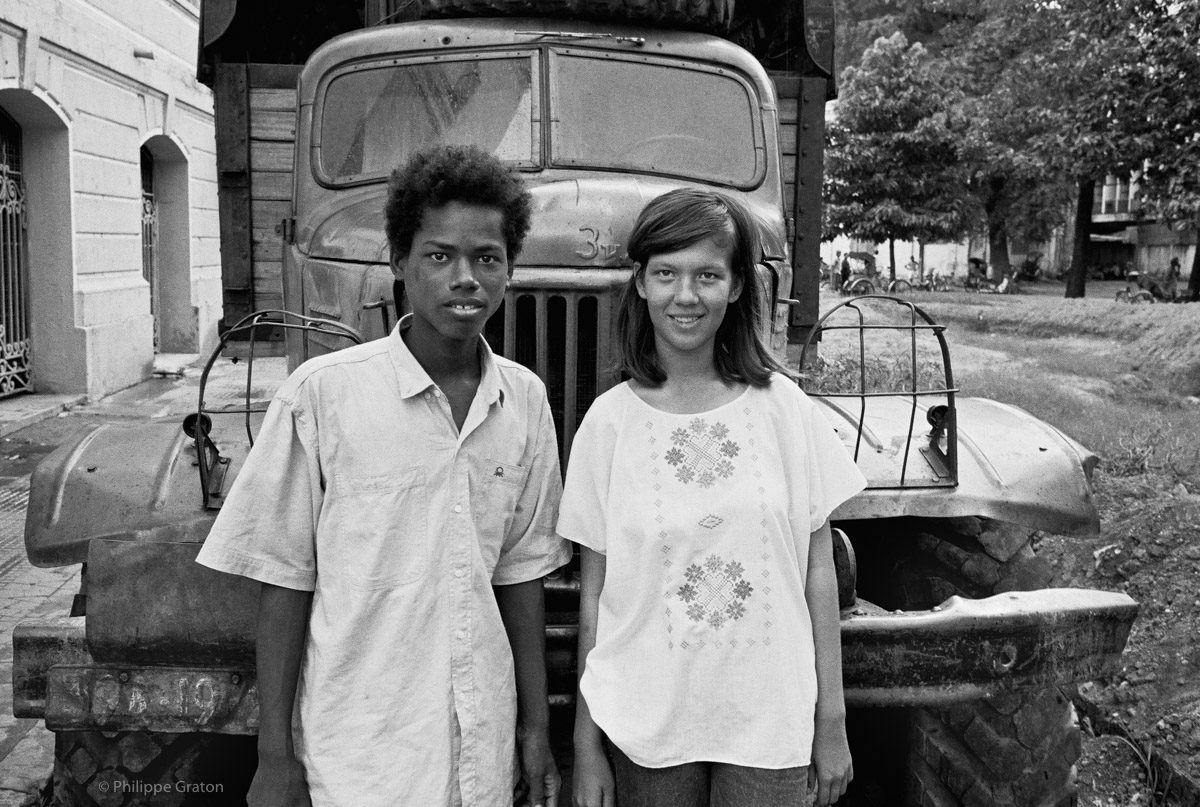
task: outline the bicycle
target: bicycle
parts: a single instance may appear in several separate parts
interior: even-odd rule
[[[1115,297],[1116,302],[1121,302],[1130,304],[1147,303],[1152,304],[1156,302],[1154,296],[1147,290],[1141,289],[1131,292],[1129,288],[1117,290]]]
[[[840,292],[844,295],[863,295],[874,294],[877,290],[875,284],[870,278],[863,276],[856,276],[852,275],[846,282],[841,285]]]
[[[949,290],[949,285],[945,279],[939,275],[929,275],[919,280],[915,281],[898,278],[889,282],[887,288],[888,294],[901,294],[913,291],[935,291],[940,292]]]

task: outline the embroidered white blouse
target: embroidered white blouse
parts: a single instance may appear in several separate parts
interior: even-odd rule
[[[595,721],[613,743],[639,765],[655,768],[702,760],[773,769],[809,765],[817,693],[812,628],[804,596],[809,538],[837,506],[865,488],[866,481],[816,405],[791,380],[776,374],[766,388],[750,387],[734,401],[701,414],[679,415],[654,409],[623,383],[595,400],[575,437],[558,522],[558,534],[606,555],[606,578],[599,602],[596,643],[587,660],[580,687]]]

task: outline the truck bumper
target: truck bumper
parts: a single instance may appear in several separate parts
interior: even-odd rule
[[[849,707],[906,706],[942,706],[1023,688],[1052,686],[1113,675],[1138,610],[1137,604],[1125,594],[1075,589],[1050,589],[1030,592],[1011,592],[980,600],[951,599],[933,611],[887,613],[866,603],[843,612],[841,624],[845,697]],[[42,717],[51,730],[128,730],[254,734],[258,728],[257,692],[253,668],[128,666],[94,663],[86,649],[83,617],[22,624],[14,631],[14,714],[18,717]],[[550,637],[552,644],[573,642],[573,628],[561,628]]]
[[[953,597],[931,611],[890,613],[861,606],[842,615],[843,674],[847,706],[941,706],[978,699],[1016,689],[1035,688],[1098,679],[1115,673],[1139,606],[1126,594],[1082,589],[1046,589],[1027,592],[1010,592],[975,601]]]
[[[44,718],[47,728],[56,731],[93,730],[256,734],[258,729],[258,703],[254,670],[222,667],[130,666],[96,663],[87,651],[84,616],[23,623],[14,628],[13,712],[16,717]]]

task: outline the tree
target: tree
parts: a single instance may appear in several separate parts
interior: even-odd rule
[[[1197,133],[1200,116],[1200,56],[1194,36],[1200,21],[1200,0],[1115,0],[1099,7],[1088,0],[1040,0],[1035,4],[1039,24],[1061,32],[1053,47],[1042,54],[1041,67],[1048,80],[1042,115],[1053,122],[1052,133],[1037,146],[1076,178],[1078,187],[1075,234],[1076,248],[1068,278],[1066,296],[1084,296],[1083,245],[1087,244],[1095,182],[1108,174],[1129,175],[1138,172],[1146,209],[1174,226],[1200,228],[1200,144]],[[1193,299],[1200,297],[1200,271],[1194,263],[1188,288]]]
[[[1146,206],[1170,226],[1200,232],[1200,49],[1196,37],[1200,27],[1200,0],[1146,1],[1136,3],[1126,0],[1124,4],[1133,7],[1130,24],[1137,47],[1128,49],[1130,59],[1121,71],[1121,77],[1139,90],[1141,103],[1117,106],[1109,113],[1137,154],[1144,169],[1139,182]],[[1188,285],[1188,299],[1200,302],[1200,248],[1195,250]]]
[[[1144,211],[1175,227],[1200,231],[1200,83],[1200,53],[1194,33],[1200,29],[1200,0],[990,0],[838,0],[839,10],[851,16],[838,40],[851,62],[865,32],[895,29],[923,41],[958,100],[952,112],[969,122],[959,153],[987,230],[997,275],[1007,267],[1007,235],[1042,240],[1074,199],[1074,255],[1068,275],[1067,297],[1084,296],[1086,273],[1085,259],[1096,182],[1108,174],[1129,175],[1138,171]],[[1189,276],[1188,296],[1200,300],[1200,249]]]
[[[971,199],[967,196],[957,145],[961,137],[961,125],[951,114],[953,95],[945,90],[945,81],[921,44],[910,45],[902,33],[879,39],[864,52],[860,67],[848,67],[842,74],[841,96],[834,120],[828,125],[825,158],[825,239],[840,234],[877,242],[889,241],[891,276],[895,277],[894,240],[949,240],[963,236],[971,216]]]
[[[1034,0],[838,0],[848,15],[865,14],[863,18],[851,17],[838,41],[851,50],[863,32],[894,27],[923,42],[944,81],[952,117],[963,122],[958,152],[967,187],[974,196],[972,228],[987,234],[994,278],[997,282],[1010,271],[1008,237],[1045,240],[1061,221],[1068,202],[1066,178],[1028,145],[1040,136],[1048,122],[1036,113],[1042,101],[1042,77],[1031,69],[1025,54],[1038,52],[1053,32],[1035,25],[1030,13]]]
[[[982,215],[981,227],[988,237],[994,281],[1011,273],[1008,246],[1010,236],[1037,241],[1045,240],[1060,222],[1067,202],[1065,177],[1043,153],[1029,147],[1042,136],[1053,123],[1038,112],[1044,103],[1045,86],[1036,57],[1057,33],[1038,24],[1031,12],[1034,0],[929,0],[929,4],[941,10],[945,23],[938,36],[943,44],[937,55],[947,75],[952,76],[960,95],[960,114],[970,122],[962,149],[971,189],[978,200]]]

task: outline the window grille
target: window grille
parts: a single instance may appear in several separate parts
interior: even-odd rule
[[[33,389],[27,293],[25,231],[25,192],[22,175],[21,130],[14,120],[0,109],[0,320],[0,398]]]

